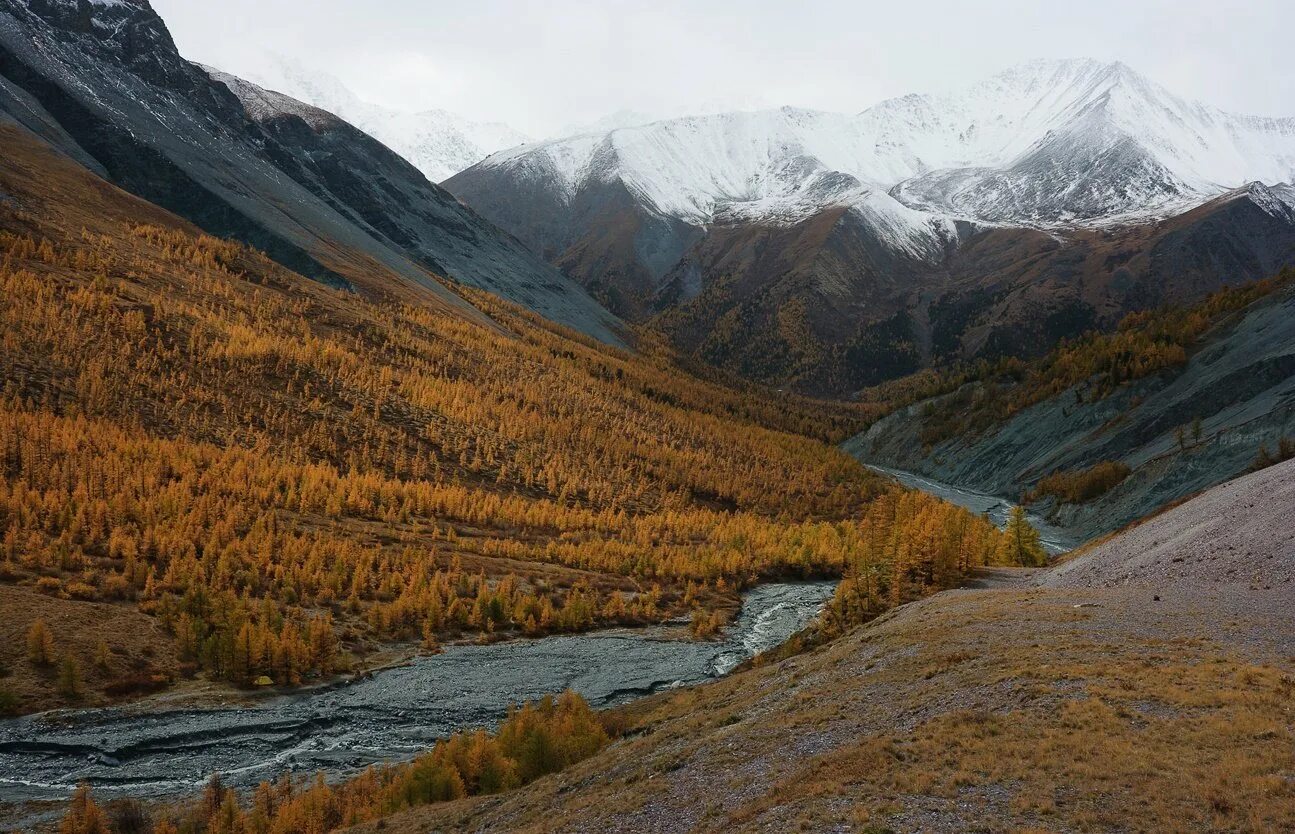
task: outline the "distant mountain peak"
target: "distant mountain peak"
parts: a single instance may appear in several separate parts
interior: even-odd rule
[[[298,60],[274,53],[264,53],[243,76],[265,89],[280,93],[334,114],[370,134],[419,168],[430,181],[439,182],[484,159],[492,153],[530,141],[526,135],[502,123],[474,121],[442,109],[402,110],[381,106],[364,100],[333,75],[307,66]]]
[[[731,216],[736,202],[749,204],[739,213],[750,218],[766,207],[770,221],[789,216],[783,197],[806,209],[805,178],[821,169],[843,173],[916,209],[983,223],[1029,225],[1099,223],[1136,214],[1159,216],[1205,200],[1250,180],[1285,181],[1295,176],[1295,119],[1262,120],[1237,116],[1178,97],[1124,63],[1079,59],[1042,59],[1015,66],[954,92],[910,95],[886,100],[853,116],[792,107],[679,118],[524,146],[491,157],[482,164],[494,169],[520,166],[541,169],[559,192],[572,196],[585,178],[618,179],[660,214],[692,222],[708,223],[718,211]],[[813,163],[786,164],[798,156]]]

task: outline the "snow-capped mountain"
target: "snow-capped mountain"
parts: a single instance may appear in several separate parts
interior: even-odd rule
[[[947,357],[1029,353],[1145,306],[1192,299],[1225,283],[1262,277],[1295,260],[1295,215],[1287,211],[1295,169],[1295,120],[1236,115],[1180,98],[1122,64],[1082,60],[1035,61],[950,93],[897,97],[852,115],[791,108],[683,117],[541,142],[499,152],[444,183],[452,193],[584,284],[613,311],[634,319],[650,319],[687,352],[763,381],[837,393]]]
[[[251,81],[264,88],[278,92],[336,115],[374,137],[418,167],[430,181],[438,183],[482,160],[496,151],[517,146],[530,141],[529,137],[505,124],[496,122],[476,122],[445,110],[401,111],[364,101],[331,74],[309,68],[297,61],[283,56],[266,55],[243,74]]]
[[[787,108],[675,119],[518,147],[489,157],[479,168],[552,178],[554,188],[572,195],[588,180],[619,179],[656,212],[691,222],[709,223],[718,213],[739,210],[744,217],[801,218],[805,212],[864,193],[887,192],[909,207],[980,221],[1032,225],[1096,221],[1131,214],[1168,214],[1253,180],[1275,183],[1295,178],[1295,119],[1268,119],[1235,115],[1181,99],[1120,63],[1070,60],[1032,62],[952,94],[904,96],[851,115]],[[818,188],[828,174],[851,178],[840,192]],[[819,189],[821,200],[805,202],[806,189]]]

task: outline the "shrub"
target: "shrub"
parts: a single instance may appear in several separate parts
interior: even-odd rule
[[[153,830],[151,819],[140,801],[133,799],[118,799],[107,803],[107,811],[111,826],[111,830],[116,834],[147,834]]]
[[[1278,446],[1275,454],[1270,452],[1266,444],[1260,446],[1259,452],[1250,467],[1250,471],[1257,471],[1272,466],[1290,459],[1295,458],[1295,438],[1281,437],[1278,442]]]
[[[1029,503],[1049,496],[1057,498],[1062,503],[1083,503],[1096,499],[1120,484],[1131,474],[1131,470],[1126,464],[1116,461],[1102,461],[1084,470],[1077,472],[1056,472],[1040,480],[1033,490],[1027,491],[1023,497],[1024,502]]]
[[[28,631],[27,638],[28,658],[35,666],[48,666],[53,662],[54,652],[53,637],[48,627],[42,619],[38,619],[33,622]]]
[[[104,693],[111,697],[120,697],[135,694],[145,694],[158,691],[169,685],[170,681],[169,677],[160,673],[141,672],[114,680],[102,688]]]
[[[61,661],[57,686],[57,691],[67,699],[77,699],[81,693],[81,682],[79,666],[76,659],[68,652]]]

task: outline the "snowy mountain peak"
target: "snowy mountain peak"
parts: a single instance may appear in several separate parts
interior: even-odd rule
[[[843,191],[824,192],[813,185],[823,172],[838,172],[913,209],[940,215],[997,224],[1046,225],[1109,222],[1114,218],[1163,215],[1201,202],[1250,181],[1281,182],[1295,178],[1295,119],[1263,119],[1235,115],[1178,97],[1121,62],[1067,59],[1030,61],[951,93],[905,95],[850,115],[793,108],[681,118],[523,146],[493,156],[481,165],[550,179],[555,190],[571,198],[586,180],[619,180],[657,213],[692,223],[711,223],[718,217],[766,217],[773,223],[801,217],[813,209],[815,193],[839,203]]]
[[[444,110],[404,111],[380,106],[363,100],[332,74],[311,69],[297,61],[280,55],[266,54],[244,75],[261,88],[274,91],[334,114],[376,138],[419,168],[430,181],[438,183],[485,158],[496,151],[529,141],[527,136],[502,123],[473,121]]]

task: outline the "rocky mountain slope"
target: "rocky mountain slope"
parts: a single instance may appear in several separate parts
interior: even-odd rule
[[[388,146],[414,165],[433,183],[440,182],[499,151],[526,143],[531,138],[505,124],[496,122],[477,122],[442,109],[410,111],[385,107],[363,100],[331,74],[309,68],[290,57],[270,54],[242,73],[252,82],[336,115]]]
[[[609,342],[619,343],[618,321],[569,280],[427,180],[415,168],[375,140],[336,117],[225,77],[215,77],[180,56],[165,26],[145,0],[4,0],[0,5],[0,112],[107,179],[192,221],[213,234],[237,238],[262,249],[285,266],[330,283],[365,288],[374,263],[400,276],[406,287],[366,287],[376,291],[417,291],[475,316],[470,307],[433,277],[437,275],[499,294],[549,318]]]
[[[1035,62],[950,95],[895,98],[853,116],[792,109],[692,117],[532,144],[499,153],[446,181],[447,188],[575,278],[620,315],[653,322],[685,350],[763,381],[837,394],[938,359],[1036,349],[1147,303],[1198,294],[1206,286],[1257,278],[1295,258],[1295,233],[1288,182],[1295,174],[1295,120],[1237,116],[1179,98],[1123,65],[1080,60]]]
[[[1295,614],[1290,605],[1295,555],[1287,518],[1295,477],[1294,461],[1216,488],[1176,510],[1043,572],[989,575],[981,588],[946,592],[905,607],[814,651],[700,688],[662,695],[626,710],[627,737],[590,760],[513,793],[437,805],[358,828],[362,831],[583,832],[858,831],[939,832],[1032,830],[1277,831],[1295,826],[1290,782]]]
[[[1295,289],[1288,277],[1284,288],[1223,319],[1189,350],[1183,363],[1154,374],[1117,385],[1108,396],[1093,396],[1094,380],[1071,386],[981,430],[967,425],[954,436],[931,442],[925,432],[931,414],[954,415],[968,414],[982,383],[973,383],[956,392],[915,404],[885,417],[845,446],[862,460],[918,473],[975,490],[1015,498],[1053,473],[1078,473],[1104,461],[1127,465],[1130,475],[1108,491],[1083,502],[1057,505],[1051,497],[1040,504],[1040,511],[1052,513],[1056,522],[1083,540],[1114,530],[1162,507],[1246,471],[1263,445],[1274,452],[1283,437],[1295,438]]]

